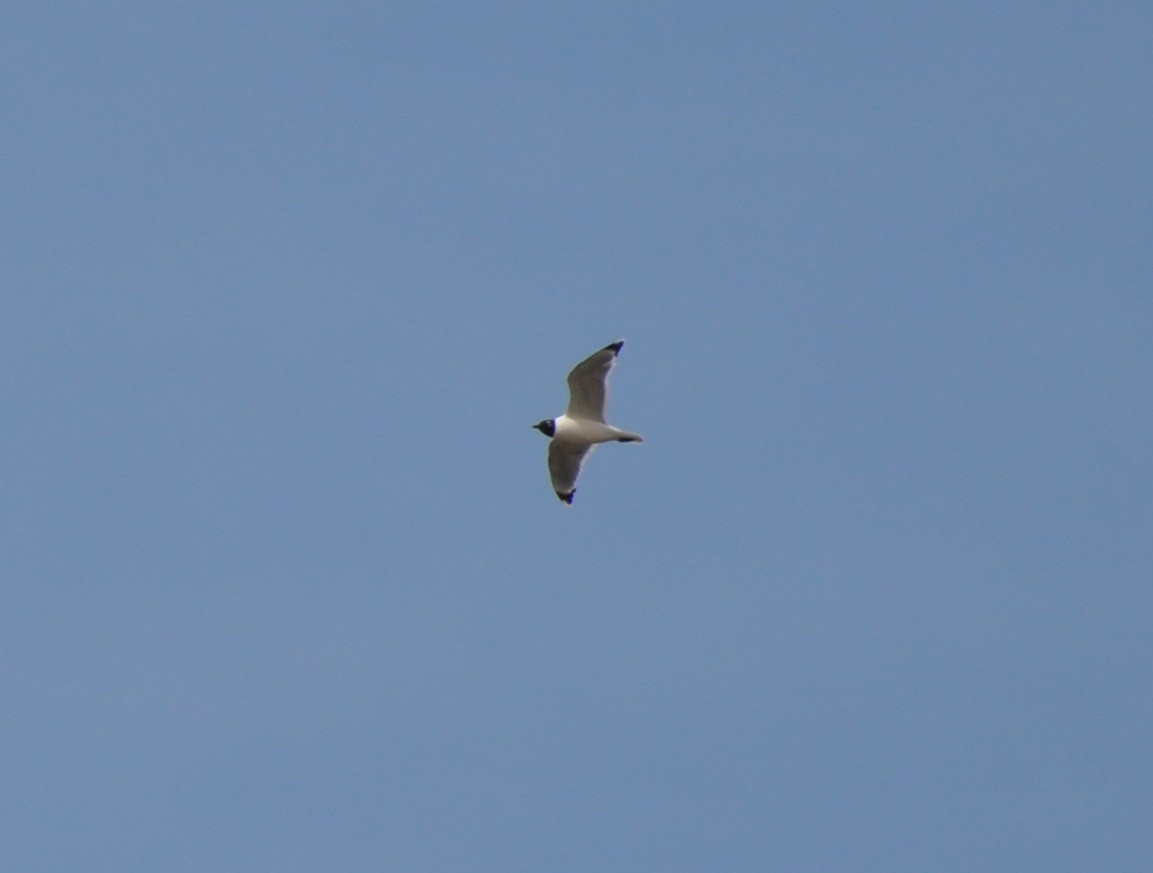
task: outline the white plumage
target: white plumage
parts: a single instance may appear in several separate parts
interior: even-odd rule
[[[602,348],[574,367],[567,378],[570,395],[569,404],[564,414],[554,419],[544,420],[533,426],[551,439],[548,455],[548,465],[553,486],[558,498],[567,504],[571,504],[582,463],[596,445],[605,442],[642,442],[643,438],[638,434],[622,430],[606,423],[607,379],[623,346],[623,339]]]

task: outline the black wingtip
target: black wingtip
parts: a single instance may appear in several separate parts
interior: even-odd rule
[[[569,505],[572,505],[575,494],[575,489],[572,491],[567,493],[556,492],[558,498],[563,502]]]
[[[604,347],[602,350],[612,350],[614,353],[614,355],[619,353],[624,344],[624,340],[619,340]]]

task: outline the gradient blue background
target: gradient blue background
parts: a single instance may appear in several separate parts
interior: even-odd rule
[[[306,3],[15,3],[1,13],[0,504],[2,516],[0,857],[15,871],[1148,871],[1153,854],[1153,220],[1153,7],[1146,3]],[[606,446],[591,459],[571,509],[552,495],[536,421],[564,410],[564,373],[586,354],[622,336],[610,419],[647,436],[643,446]]]

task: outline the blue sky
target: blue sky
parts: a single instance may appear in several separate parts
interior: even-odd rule
[[[1153,498],[1153,327],[1152,10],[1142,3],[876,4],[112,3],[8,5],[0,28],[3,386],[0,855],[28,871],[1143,870],[1153,855],[1147,812],[1153,805]],[[572,508],[551,494],[537,421],[563,411],[566,370],[594,349],[623,336],[610,420],[646,435],[643,446],[605,446],[587,466]]]

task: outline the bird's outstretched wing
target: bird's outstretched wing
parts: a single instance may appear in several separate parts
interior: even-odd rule
[[[574,367],[566,378],[571,393],[566,415],[571,418],[584,419],[605,422],[605,414],[607,391],[607,378],[623,345],[623,340],[611,344],[596,352]]]
[[[577,445],[553,439],[550,443],[548,453],[548,464],[552,485],[559,499],[568,504],[572,503],[575,492],[575,486],[583,462],[592,449],[590,445]]]

